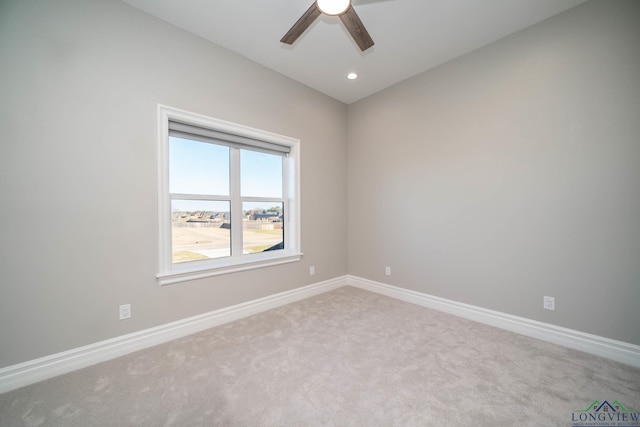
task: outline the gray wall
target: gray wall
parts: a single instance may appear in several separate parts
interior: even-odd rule
[[[348,273],[447,298],[629,342],[640,344],[640,196],[640,65],[639,2],[593,1],[347,107],[343,104],[115,0],[13,1],[0,3],[0,368]],[[157,198],[155,118],[157,102],[302,139],[303,262],[160,287],[157,283]],[[117,305],[132,303],[133,319],[117,321]],[[556,296],[557,312],[542,311],[542,295]],[[392,266],[392,277],[384,277],[385,265]],[[309,265],[316,265],[316,276],[308,276]]]
[[[592,1],[349,106],[349,273],[413,290],[640,345],[640,91],[640,1]],[[556,312],[542,310],[542,295],[556,296]],[[392,277],[384,277],[384,266],[392,266]]]
[[[0,1],[0,367],[6,366],[346,274],[347,270],[346,205],[346,105],[154,18],[117,0]],[[302,262],[161,287],[157,283],[157,180],[155,126],[157,102],[301,139],[303,247],[304,257]],[[118,305],[131,302],[133,317],[125,322],[117,319]],[[309,277],[309,265],[316,265],[316,276]]]

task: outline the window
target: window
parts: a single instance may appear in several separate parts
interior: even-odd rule
[[[160,105],[158,109],[160,271],[157,276],[161,284],[165,284],[300,260],[299,182],[298,172],[299,140]]]

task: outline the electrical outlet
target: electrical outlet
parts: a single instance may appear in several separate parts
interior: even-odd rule
[[[390,266],[386,266],[385,269],[385,275],[387,276],[391,276],[391,268]]]
[[[127,319],[131,317],[131,306],[130,304],[126,304],[124,305],[120,305],[119,308],[119,319],[122,320]]]
[[[309,273],[311,276],[315,275],[315,266],[310,266]]]
[[[543,308],[547,310],[555,310],[555,298],[550,296],[544,296],[543,301]]]

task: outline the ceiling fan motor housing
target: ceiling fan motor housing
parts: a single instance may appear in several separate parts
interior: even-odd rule
[[[325,13],[325,14],[334,16],[343,14],[348,10],[351,4],[351,0],[317,0],[316,3],[321,12]]]

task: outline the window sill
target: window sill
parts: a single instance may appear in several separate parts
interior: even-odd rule
[[[157,274],[156,276],[160,285],[166,285],[209,277],[261,268],[295,262],[299,261],[303,255],[302,253],[273,256],[267,256],[256,259],[248,259],[240,261],[221,261],[215,265],[209,264],[202,264],[197,262],[189,263],[170,272]]]

